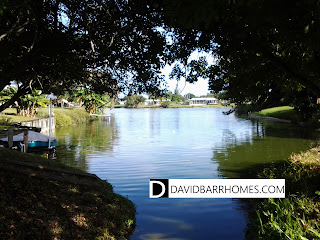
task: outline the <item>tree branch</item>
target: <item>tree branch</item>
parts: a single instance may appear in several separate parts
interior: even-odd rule
[[[15,101],[17,101],[19,97],[27,93],[27,89],[23,87],[19,88],[18,90],[13,97],[6,102],[4,104],[0,105],[0,112],[1,112],[12,105]]]
[[[320,96],[320,87],[308,79],[307,77],[300,73],[296,71],[278,57],[277,57],[270,51],[265,47],[261,45],[260,46],[261,52],[277,67],[279,67],[287,73],[295,80],[299,83],[303,85],[316,96]]]

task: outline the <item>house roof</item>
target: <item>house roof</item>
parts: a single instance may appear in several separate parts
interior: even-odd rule
[[[216,98],[193,98],[189,100],[209,100],[207,101],[212,100],[219,100]]]

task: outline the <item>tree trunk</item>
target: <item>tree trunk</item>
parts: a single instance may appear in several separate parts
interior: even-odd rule
[[[32,104],[31,117],[35,117],[35,104],[34,103]]]
[[[27,91],[25,88],[19,88],[18,90],[13,97],[6,102],[0,106],[0,112],[4,111],[7,108],[11,106],[14,102],[18,100],[20,96],[24,95]]]
[[[111,104],[110,109],[111,111],[114,107],[115,103],[115,98],[113,98],[115,97],[111,98]]]

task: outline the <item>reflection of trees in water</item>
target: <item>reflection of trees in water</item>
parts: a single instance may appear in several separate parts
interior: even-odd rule
[[[295,124],[277,123],[272,121],[264,120],[259,120],[251,119],[252,125],[256,127],[256,135],[262,137],[266,136],[270,136],[282,138],[293,138],[310,139],[314,140],[318,138],[319,133],[315,132],[313,127],[307,126],[302,126]]]
[[[252,122],[250,128],[246,127],[242,130],[243,129],[235,129],[229,128],[223,129],[222,141],[222,145],[230,145],[234,144],[235,145],[239,143],[246,142],[252,142],[253,138],[258,138],[256,137],[263,138],[265,135],[265,127],[259,122]],[[222,146],[221,145],[220,142],[218,147]]]
[[[160,136],[161,132],[161,121],[159,121],[160,117],[160,111],[154,110],[155,109],[150,109],[149,114],[149,131],[150,137],[156,137]]]
[[[260,167],[266,164],[274,163],[285,160],[290,156],[292,152],[298,152],[307,149],[311,142],[310,140],[312,135],[308,129],[297,128],[293,125],[273,124],[261,124],[261,122],[256,121],[252,121],[252,128],[244,134],[239,136],[230,129],[224,130],[223,134],[222,143],[214,148],[212,160],[219,165],[218,169],[222,177],[237,178],[248,177],[254,175],[258,167]]]
[[[110,120],[105,120],[101,119],[94,121],[89,122],[85,124],[81,124],[73,126],[56,129],[56,136],[58,137],[57,154],[58,161],[62,162],[67,165],[79,168],[83,170],[87,170],[87,166],[86,161],[88,154],[98,151],[101,152],[108,151],[112,151],[114,145],[118,138],[118,132],[114,117],[111,117]]]

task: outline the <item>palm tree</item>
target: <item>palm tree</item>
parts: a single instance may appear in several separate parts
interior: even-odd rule
[[[96,113],[98,109],[101,109],[106,107],[109,102],[110,104],[110,97],[107,95],[101,95],[94,92],[91,89],[87,88],[81,88],[83,89],[79,89],[77,92],[73,93],[77,100],[77,102],[82,102],[82,104],[85,108],[88,113],[92,114]]]
[[[27,95],[27,99],[28,98],[31,105],[28,106],[28,108],[29,110],[31,106],[31,113],[28,115],[34,118],[37,112],[39,107],[46,107],[50,100],[46,98],[46,95],[41,93],[43,92],[40,90],[33,90],[32,93]]]

